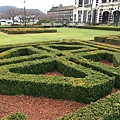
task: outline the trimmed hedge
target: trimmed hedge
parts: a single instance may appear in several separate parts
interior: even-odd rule
[[[116,67],[120,66],[120,54],[114,54],[113,59],[114,66]]]
[[[100,51],[96,51],[92,52],[88,52],[88,54],[86,51],[86,55],[84,52],[82,56],[82,52],[80,56],[77,53],[75,56],[70,58],[70,61],[74,62],[78,64],[80,64],[86,67],[86,68],[90,68],[96,71],[98,71],[104,74],[107,74],[108,76],[113,77],[114,75],[115,79],[115,86],[116,88],[120,88],[120,69],[119,64],[117,64],[118,63],[116,62],[120,60],[117,56],[117,58],[115,57],[119,54],[115,54],[111,52]],[[98,61],[105,59],[109,61],[110,62],[116,63],[118,66],[117,67],[113,67],[103,64]],[[85,58],[80,58],[83,56]]]
[[[120,27],[115,27],[111,26],[113,27],[109,26],[108,27],[106,26],[82,26],[83,29],[90,29],[101,30],[105,30],[116,31],[120,31]]]
[[[52,33],[57,32],[57,29],[52,29],[38,28],[1,28],[1,32],[3,32],[9,34],[20,34],[33,33]]]
[[[99,42],[107,43],[116,45],[120,45],[120,35],[110,35],[108,36],[98,36],[94,37],[94,41]]]
[[[91,105],[88,106],[84,108],[79,110],[76,112],[60,118],[56,120],[119,120],[120,116],[120,92],[117,93],[113,95],[110,95],[103,99],[91,104]]]
[[[110,92],[114,86],[120,89],[120,77],[119,57],[116,57],[119,52],[119,48],[109,47],[101,45],[97,45],[93,42],[82,41],[76,40],[63,40],[60,46],[60,41],[56,41],[36,43],[21,44],[15,45],[0,46],[0,66],[0,94],[7,94],[11,95],[22,94],[36,96],[42,96],[59,99],[66,99],[84,102],[87,103],[93,102],[99,99]],[[48,72],[56,70],[61,73],[65,75],[64,77],[52,76],[54,77],[47,76],[43,76],[44,73]],[[104,65],[97,61],[105,59],[116,64],[116,67],[112,67]]]
[[[57,57],[56,59],[52,58],[46,58],[42,60],[41,61],[37,60],[26,62],[8,65],[9,66],[1,66],[0,68],[2,72],[0,74],[0,94],[10,94],[8,95],[22,94],[36,96],[43,96],[47,97],[67,99],[79,101],[83,102],[88,103],[92,101],[95,101],[100,98],[104,95],[109,93],[112,89],[114,85],[114,79],[98,72],[88,69],[80,65],[78,65],[69,61],[66,61],[65,58],[63,60],[62,58],[57,60]],[[69,77],[49,77],[41,75],[39,75],[47,72],[56,70],[56,69],[61,73]],[[97,75],[97,80],[96,78]],[[88,83],[89,80],[89,85]]]

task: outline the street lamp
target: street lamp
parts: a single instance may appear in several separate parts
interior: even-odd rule
[[[26,1],[24,0],[24,26],[26,26],[26,10],[25,5]]]

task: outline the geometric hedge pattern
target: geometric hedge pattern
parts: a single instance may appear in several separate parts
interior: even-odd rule
[[[99,44],[92,41],[67,40],[62,41],[54,41],[46,42],[34,43],[0,46],[0,94],[16,95],[21,94],[27,95],[38,96],[42,96],[50,98],[75,100],[75,101],[87,103],[93,102],[99,99],[105,95],[111,92],[113,88],[120,88],[120,47],[111,47]],[[49,72],[55,71],[56,70],[64,75],[63,77],[59,76],[43,76],[44,73]],[[103,59],[108,61],[114,64],[114,67],[103,64],[98,61],[104,60]]]

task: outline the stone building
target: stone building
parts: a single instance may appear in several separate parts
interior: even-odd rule
[[[54,19],[58,22],[63,23],[65,22],[68,23],[73,21],[73,17],[72,19],[73,15],[73,5],[69,6],[66,6],[61,5],[57,6],[53,6],[48,12],[47,10],[47,17],[50,18]]]
[[[87,23],[90,24],[111,24],[118,25],[120,22],[120,1],[118,0],[75,0],[75,5],[73,11],[73,22]]]

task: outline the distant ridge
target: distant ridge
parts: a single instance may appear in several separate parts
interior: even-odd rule
[[[11,6],[0,6],[0,13],[4,12],[4,11],[14,8],[18,9],[16,8],[18,7]]]
[[[20,9],[22,8],[18,8],[14,6],[0,6],[0,13],[4,13],[3,12],[8,10],[11,9]],[[28,9],[26,10],[31,10],[35,12],[36,10],[36,12],[40,12],[40,14],[46,14],[38,9]]]

